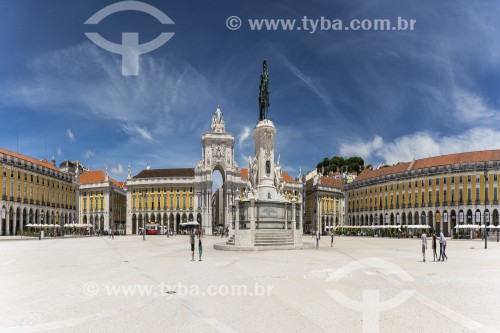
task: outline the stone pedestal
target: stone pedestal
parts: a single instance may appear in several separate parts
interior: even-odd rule
[[[268,119],[264,119],[257,124],[253,135],[255,143],[255,156],[257,160],[257,184],[258,195],[257,199],[260,201],[274,201],[278,200],[277,191],[274,182],[275,173],[274,152],[274,137],[276,130],[272,121]]]

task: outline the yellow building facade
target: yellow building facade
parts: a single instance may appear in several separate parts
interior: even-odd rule
[[[131,177],[127,180],[127,223],[128,233],[137,234],[140,228],[144,228],[147,224],[155,224],[166,226],[175,233],[181,232],[181,223],[191,222],[199,219],[195,216],[194,201],[194,169],[190,168],[182,169],[149,169],[141,171],[138,175]]]
[[[77,184],[72,175],[61,171],[52,163],[45,160],[37,160],[31,157],[0,148],[0,202],[1,212],[0,235],[15,235],[20,234],[36,225],[52,225],[57,233],[62,231],[54,226],[62,226],[74,219],[77,211]]]
[[[446,155],[412,161],[378,169],[363,171],[354,182],[346,186],[347,213],[349,225],[406,225],[425,224],[437,232],[442,231],[447,235],[452,235],[457,225],[469,224],[484,225],[485,221],[488,225],[498,225],[499,218],[498,195],[498,175],[500,171],[500,150],[493,150]]]
[[[81,223],[90,227],[91,231],[99,232],[101,233],[111,229],[117,232],[124,234],[126,230],[126,198],[125,183],[119,182],[109,177],[107,172],[100,170],[90,171],[85,172],[79,176],[79,219]]]
[[[324,176],[318,174],[306,181],[305,188],[305,217],[304,232],[313,234],[317,229],[321,233],[325,233],[329,231],[334,227],[344,224],[344,216],[345,212],[344,205],[344,195],[343,191],[344,185],[340,180]]]

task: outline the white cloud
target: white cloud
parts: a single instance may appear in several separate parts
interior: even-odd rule
[[[63,154],[62,150],[59,146],[57,149],[57,154],[58,156],[62,156]]]
[[[143,137],[174,135],[199,124],[206,119],[199,116],[206,111],[207,105],[215,105],[214,96],[218,95],[209,81],[192,66],[184,60],[171,57],[154,58],[150,55],[141,55],[140,60],[140,74],[135,77],[126,77],[121,75],[121,58],[103,50],[88,41],[78,45],[43,54],[29,63],[29,76],[0,81],[0,103],[5,105],[25,106],[37,111],[55,114],[66,114],[69,107],[73,116],[88,118],[97,121],[115,120],[137,134]],[[72,142],[75,138],[71,130],[67,130],[68,141]],[[140,121],[142,126],[148,126],[147,132],[141,127],[133,128]]]
[[[132,124],[126,124],[122,125],[122,130],[123,128],[124,132],[132,136],[138,136],[143,139],[150,141],[154,140],[153,139],[151,133],[145,128]]]
[[[87,159],[95,155],[95,154],[92,150],[88,149],[84,154],[84,157]]]
[[[73,133],[70,129],[67,129],[66,133],[67,135],[68,140],[71,144],[73,141],[74,143],[75,137]]]
[[[488,106],[486,101],[480,96],[474,93],[461,88],[457,88],[454,92],[453,97],[455,105],[456,111],[456,116],[458,120],[465,123],[481,121],[491,121],[492,117],[496,114],[498,114],[498,111]]]
[[[240,133],[237,138],[238,140],[238,148],[241,149],[250,136],[251,132],[250,127],[246,126],[245,125],[243,129]]]
[[[370,163],[369,159],[377,159],[388,164],[394,164],[398,162],[407,162],[416,159],[448,154],[472,151],[477,151],[493,149],[500,149],[500,143],[498,139],[500,137],[500,130],[497,130],[489,128],[477,127],[465,131],[456,135],[433,135],[427,132],[418,132],[399,137],[390,142],[384,142],[381,137],[376,136],[373,141],[365,143],[361,141],[351,144],[347,144],[341,145],[340,150],[342,155],[347,156],[358,155],[364,158],[366,163]]]
[[[373,140],[368,142],[360,141],[353,143],[342,144],[340,147],[340,154],[344,156],[359,156],[366,160],[370,158],[372,154],[382,147],[383,143],[383,139],[379,136],[375,136]]]
[[[124,172],[122,164],[118,164],[118,166],[116,167],[111,168],[110,171],[112,174],[117,175],[123,175]]]
[[[328,107],[328,111],[331,112],[336,111],[336,108],[331,100],[330,95],[325,91],[323,87],[314,80],[302,72],[296,65],[291,62],[285,57],[281,54],[281,58],[285,66],[311,91]]]

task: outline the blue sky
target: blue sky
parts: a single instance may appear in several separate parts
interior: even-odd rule
[[[271,105],[269,113],[277,128],[276,149],[286,172],[296,176],[300,168],[310,171],[323,157],[360,155],[370,164],[391,163],[453,152],[500,148],[500,101],[497,93],[500,83],[500,3],[496,1],[409,1],[405,0],[285,1],[145,1],[167,14],[176,24],[165,26],[146,13],[128,11],[110,15],[95,27],[82,24],[98,10],[117,1],[78,0],[0,1],[0,111],[1,117],[0,146],[35,157],[78,160],[94,169],[109,168],[114,179],[124,179],[129,161],[135,175],[149,163],[152,168],[195,167],[201,155],[201,133],[209,130],[212,113],[220,105],[226,121],[226,129],[234,134],[236,141],[236,158],[241,167],[245,166],[246,156],[253,154],[252,132],[258,117],[258,86],[263,58],[268,60],[271,89]],[[417,20],[413,31],[251,31],[247,19],[301,19],[305,17],[343,20],[384,18],[395,22],[398,17]],[[90,31],[99,33],[106,39],[119,43],[123,32],[138,31],[141,43],[150,41],[162,32],[175,32],[174,37],[159,49],[140,56],[139,76],[121,76],[121,57],[96,46],[83,34]],[[226,18],[239,15],[244,24],[234,32],[226,27]]]

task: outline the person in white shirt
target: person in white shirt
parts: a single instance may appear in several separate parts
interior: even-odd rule
[[[423,232],[422,235],[422,250],[423,258],[423,262],[425,262],[425,254],[427,247],[427,240],[425,232]]]

